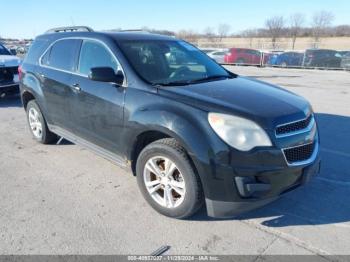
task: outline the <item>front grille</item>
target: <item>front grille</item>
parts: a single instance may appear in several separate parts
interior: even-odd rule
[[[315,144],[314,143],[310,143],[310,144],[303,145],[291,148],[285,149],[283,150],[286,160],[291,164],[298,162],[304,161],[310,159],[313,153],[315,148]]]
[[[308,127],[313,117],[311,114],[310,116],[303,120],[287,124],[278,126],[276,130],[276,135],[281,135],[290,133],[305,129],[306,128]]]

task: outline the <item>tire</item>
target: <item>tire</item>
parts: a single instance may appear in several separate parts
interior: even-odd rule
[[[236,64],[238,64],[242,65],[246,64],[245,60],[241,58],[237,60]]]
[[[37,141],[43,144],[49,144],[57,141],[58,137],[48,129],[46,121],[38,105],[35,101],[36,100],[32,100],[28,102],[26,110],[27,118],[28,125],[32,134],[33,138]]]
[[[281,65],[281,67],[286,68],[288,66],[286,62],[282,62]]]
[[[138,185],[142,194],[146,200],[155,210],[164,215],[169,217],[181,219],[187,218],[193,215],[203,205],[204,201],[202,188],[199,177],[194,170],[184,149],[175,139],[169,138],[165,138],[154,142],[145,147],[139,155],[136,165],[136,170]],[[157,172],[151,172],[155,170],[154,166],[150,169],[150,163],[154,163],[158,168]],[[154,190],[159,187],[152,195],[149,190]],[[170,171],[167,173],[165,169],[166,165]],[[160,170],[163,174],[157,174]],[[155,183],[151,187],[149,183]]]

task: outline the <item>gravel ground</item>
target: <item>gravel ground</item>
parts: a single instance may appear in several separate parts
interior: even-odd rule
[[[321,175],[306,186],[298,189],[266,207],[249,213],[236,219],[216,220],[207,217],[204,209],[190,220],[183,221],[172,219],[159,215],[146,204],[138,190],[135,178],[131,174],[89,151],[68,142],[58,145],[40,145],[31,138],[25,119],[25,115],[18,98],[7,98],[0,101],[0,254],[149,254],[164,244],[172,247],[166,254],[253,254],[257,256],[265,254],[302,254],[333,255],[350,254],[350,141],[349,137],[350,123],[350,72],[343,72],[294,70],[247,67],[230,67],[234,72],[280,85],[309,99],[317,115],[322,141],[321,152],[323,160]]]

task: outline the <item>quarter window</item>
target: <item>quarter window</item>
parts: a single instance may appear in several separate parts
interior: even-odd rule
[[[98,67],[108,67],[113,68],[117,73],[118,67],[118,63],[116,60],[103,44],[92,40],[84,40],[81,50],[80,55],[78,70],[78,72],[84,75],[89,75],[91,68]]]
[[[42,62],[45,65],[59,69],[69,71],[75,71],[75,63],[77,55],[81,42],[81,40],[75,39],[67,39],[65,40],[61,40],[55,43],[51,48],[44,56]]]
[[[51,47],[44,55],[41,59],[41,63],[44,65],[49,66],[49,59],[51,51]]]

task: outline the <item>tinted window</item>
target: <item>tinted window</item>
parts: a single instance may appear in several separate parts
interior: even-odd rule
[[[212,54],[214,55],[225,55],[227,52],[220,51],[222,52],[216,52]]]
[[[73,71],[75,68],[75,63],[78,51],[80,46],[81,40],[73,39],[67,39],[65,40],[61,40],[55,43],[52,47],[50,52],[50,56],[48,58],[47,63],[50,67],[54,67],[55,68],[69,71]]]
[[[0,55],[11,55],[11,54],[4,46],[0,44]]]
[[[28,52],[24,60],[24,64],[25,63],[37,64],[40,57],[48,46],[49,44],[47,40],[45,39],[39,39],[39,38],[35,40],[30,47]]]
[[[41,59],[41,63],[44,65],[47,65],[48,67],[49,63],[49,59],[51,51],[51,47],[44,55]]]
[[[255,50],[247,50],[247,54],[248,53],[252,55],[260,56],[260,52]]]
[[[81,50],[79,63],[78,70],[81,74],[88,75],[90,72],[91,68],[98,67],[110,67],[117,71],[118,69],[118,63],[112,55],[110,51],[102,44],[98,42],[90,40],[84,40]]]

